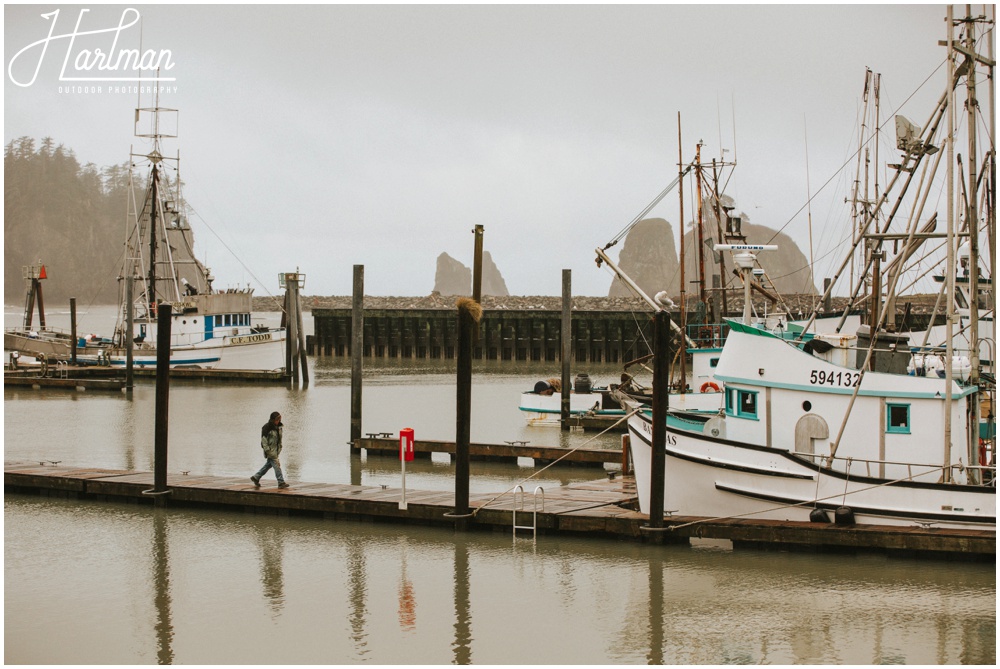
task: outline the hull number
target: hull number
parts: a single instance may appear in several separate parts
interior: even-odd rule
[[[846,387],[854,387],[860,382],[861,374],[856,372],[829,372],[822,370],[811,370],[810,375],[810,383],[814,385],[839,386]]]

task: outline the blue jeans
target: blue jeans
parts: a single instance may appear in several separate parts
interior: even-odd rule
[[[279,459],[277,457],[272,459],[270,458],[266,459],[264,466],[255,474],[255,478],[259,480],[266,474],[269,469],[273,468],[278,482],[280,483],[284,482],[283,474],[280,465]]]

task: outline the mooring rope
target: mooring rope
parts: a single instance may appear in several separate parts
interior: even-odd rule
[[[616,427],[629,418],[640,411],[642,407],[639,407],[624,415],[613,424],[582,444],[569,450],[564,454],[520,481],[503,492],[498,494],[471,512],[472,517],[476,516],[480,510],[488,506],[505,495],[513,491],[524,483],[539,475],[547,469],[564,459],[574,452],[583,448]]]

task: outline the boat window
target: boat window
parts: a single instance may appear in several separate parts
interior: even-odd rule
[[[887,403],[886,408],[886,433],[906,434],[910,433],[910,404],[897,404]]]
[[[227,313],[224,317],[224,326],[230,326],[231,324],[231,315]]]
[[[748,391],[732,388],[728,388],[726,394],[725,410],[728,415],[744,418],[757,419],[757,392]]]
[[[712,357],[714,358],[710,358],[710,368],[716,368],[719,362],[719,358],[717,357]]]

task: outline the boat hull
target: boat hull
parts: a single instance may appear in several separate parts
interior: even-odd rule
[[[218,338],[197,344],[185,346],[176,346],[171,349],[169,364],[171,368],[190,368],[220,370],[251,370],[274,371],[284,368],[285,330],[277,330],[248,337],[244,336]],[[133,365],[138,368],[155,368],[157,363],[157,349],[141,347],[133,351]],[[103,361],[94,356],[78,355],[78,359],[84,362],[109,364],[115,367],[124,367],[127,362],[125,351],[115,348]]]
[[[777,449],[725,440],[670,427],[668,422],[664,470],[664,511],[686,516],[729,518],[733,517],[808,522],[813,509],[823,509],[832,522],[839,507],[850,507],[857,524],[892,525],[995,530],[995,488],[983,486],[938,483],[940,468],[914,466],[912,481],[892,481],[868,475],[864,463],[855,463],[856,468],[842,472],[822,467],[805,457]],[[630,443],[640,508],[643,513],[649,513],[652,468],[651,421],[647,414],[639,413],[629,418]]]

